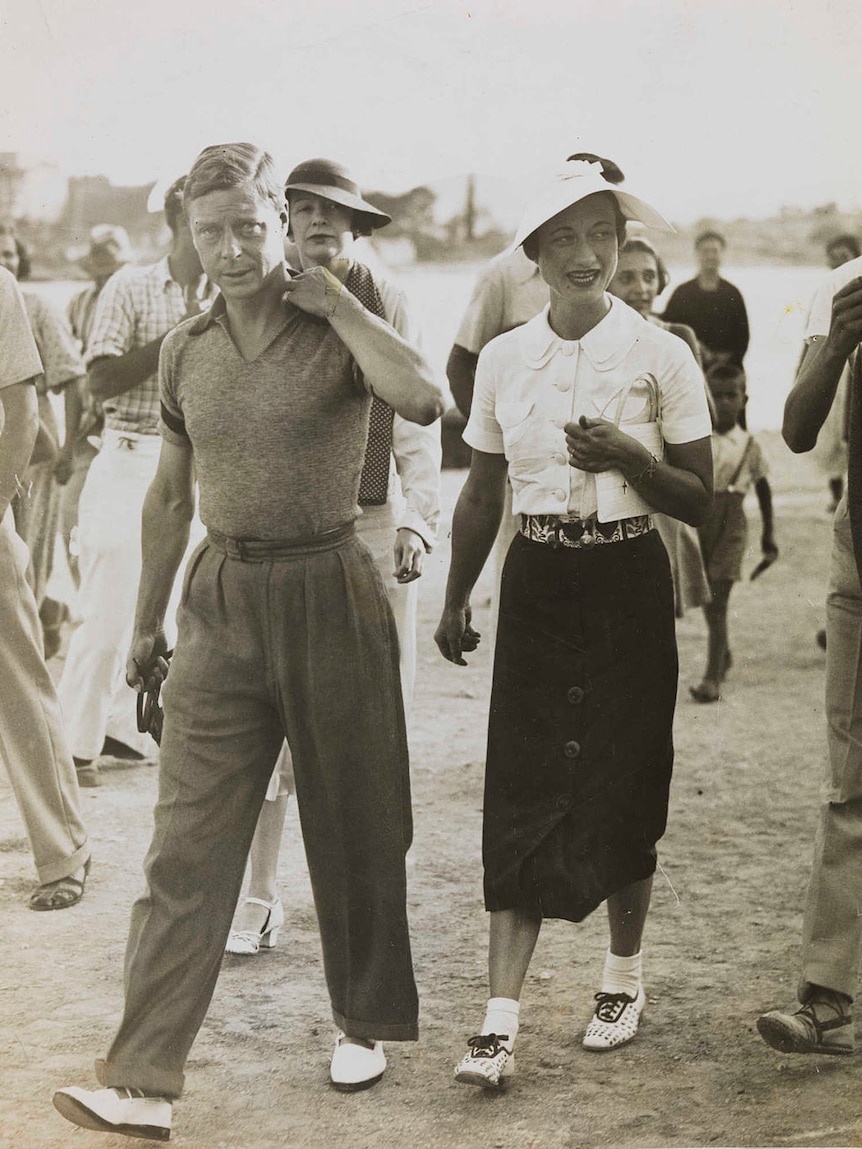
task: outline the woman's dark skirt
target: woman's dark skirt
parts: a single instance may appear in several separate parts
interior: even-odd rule
[[[516,535],[503,570],[490,714],[485,789],[483,845],[485,904],[488,911],[517,908],[574,921],[582,920],[614,892],[655,872],[655,845],[665,830],[673,756],[672,727],[678,676],[673,593],[668,557],[656,530],[631,540],[581,549],[551,547]]]

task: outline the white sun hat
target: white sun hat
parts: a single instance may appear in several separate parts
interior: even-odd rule
[[[674,233],[675,229],[659,212],[639,198],[609,182],[603,177],[601,164],[584,161],[568,161],[561,170],[528,204],[524,212],[512,246],[516,248],[543,224],[567,208],[587,197],[599,192],[607,192],[614,196],[625,219],[638,221],[651,228],[668,233]]]

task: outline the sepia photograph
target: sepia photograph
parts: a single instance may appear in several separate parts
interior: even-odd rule
[[[120,1149],[149,1141],[201,1149],[743,1149],[862,1146],[862,1074],[854,1029],[862,943],[862,284],[861,10],[856,0],[319,0],[0,1],[0,1149]]]

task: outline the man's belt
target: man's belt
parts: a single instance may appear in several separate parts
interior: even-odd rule
[[[553,515],[541,515],[521,514],[520,533],[532,541],[543,543],[555,548],[563,547],[579,549],[589,549],[597,545],[621,542],[641,536],[651,530],[653,525],[649,515],[640,515],[604,523],[600,522],[594,517],[586,519],[568,519]]]
[[[312,535],[298,536],[286,539],[264,539],[231,537],[212,530],[208,531],[207,540],[211,545],[229,557],[245,562],[257,563],[283,559],[290,559],[304,555],[330,550],[340,545],[355,534],[355,523],[349,522],[327,531]]]

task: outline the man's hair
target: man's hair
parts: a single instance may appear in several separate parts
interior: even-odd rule
[[[612,201],[615,218],[615,227],[618,244],[621,246],[625,241],[626,235],[626,219],[622,212],[617,199],[611,192],[598,192],[593,194],[607,196]],[[534,262],[538,262],[538,235],[539,227],[525,238],[522,245],[525,255]]]
[[[187,178],[184,174],[176,180],[167,190],[164,200],[164,210],[167,224],[172,233],[176,234],[177,229],[184,212],[184,188]]]
[[[642,252],[651,256],[655,260],[658,277],[658,294],[663,293],[670,281],[669,273],[663,259],[647,238],[635,236],[628,239],[620,248],[620,255],[633,252]]]
[[[281,214],[286,210],[282,182],[277,176],[273,159],[266,151],[251,143],[241,142],[207,147],[197,157],[186,180],[183,201],[187,206],[194,200],[214,191],[231,189],[250,184],[261,198],[269,199]]]
[[[601,164],[603,178],[614,185],[618,185],[624,182],[624,174],[621,169],[613,160],[590,153],[578,152],[567,157],[567,161],[581,161],[591,163],[597,163]]]
[[[710,385],[714,382],[738,383],[744,396],[747,390],[747,380],[745,371],[741,364],[735,362],[717,363],[706,371],[707,381]]]
[[[829,253],[838,247],[844,247],[853,252],[853,258],[859,258],[862,253],[862,248],[856,236],[849,233],[843,233],[832,238],[826,245],[826,252]]]
[[[723,250],[727,245],[725,237],[717,231],[712,229],[708,229],[703,231],[696,236],[694,243],[695,249],[699,248],[702,243],[709,241],[715,241],[719,243]]]

